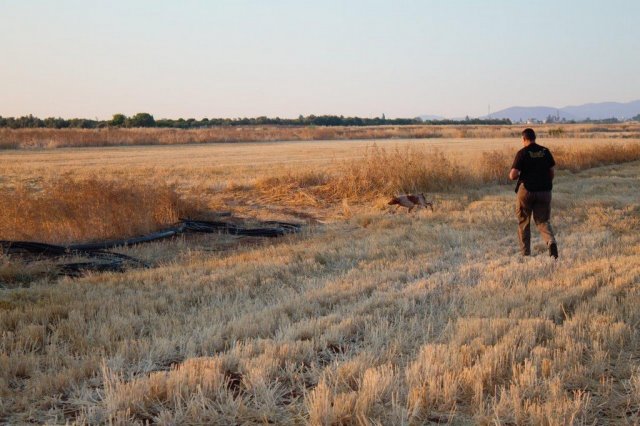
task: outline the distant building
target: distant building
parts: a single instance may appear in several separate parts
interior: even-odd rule
[[[544,122],[548,124],[549,123],[558,123],[561,121],[559,111],[558,109],[555,116],[554,116],[550,114],[547,117]]]

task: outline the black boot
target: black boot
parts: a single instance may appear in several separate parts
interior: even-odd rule
[[[556,243],[553,243],[549,245],[549,255],[552,257],[556,259],[558,258],[558,248]]]

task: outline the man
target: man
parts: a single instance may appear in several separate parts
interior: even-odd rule
[[[518,230],[521,252],[523,256],[530,256],[530,245],[531,235],[530,224],[532,214],[537,227],[548,247],[549,255],[558,259],[558,248],[550,221],[551,194],[555,162],[550,150],[536,143],[536,135],[533,129],[527,127],[522,133],[522,141],[524,146],[516,155],[508,177],[512,180],[517,180],[516,191],[516,213],[518,220]]]

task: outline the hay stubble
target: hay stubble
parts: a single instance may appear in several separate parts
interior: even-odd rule
[[[467,175],[471,189],[444,182],[430,194],[438,199],[437,209],[412,215],[394,214],[375,206],[377,192],[394,188],[362,186],[374,167],[353,170],[353,180],[340,177],[341,161],[326,176],[310,178],[305,170],[298,170],[300,180],[287,168],[276,183],[307,191],[320,205],[307,208],[322,210],[332,223],[313,227],[305,234],[265,244],[213,252],[192,249],[190,255],[150,270],[131,270],[123,274],[98,274],[76,279],[46,279],[3,290],[0,296],[0,418],[5,421],[102,423],[106,422],[211,423],[364,423],[399,424],[432,422],[553,424],[633,421],[640,408],[638,354],[640,243],[638,228],[640,209],[634,188],[639,187],[640,165],[637,161],[574,172],[560,171],[556,182],[553,218],[561,248],[560,262],[550,260],[538,238],[534,240],[534,257],[524,260],[517,256],[512,189],[493,177],[494,166]],[[247,199],[237,192],[236,199],[284,202],[292,196],[263,181],[244,182]],[[359,185],[349,200],[349,219],[344,216],[345,207],[332,190],[348,181]],[[382,180],[401,186],[423,178],[417,167]],[[73,173],[92,175],[91,167]],[[390,150],[379,161],[395,158]],[[245,204],[246,213],[259,207]]]

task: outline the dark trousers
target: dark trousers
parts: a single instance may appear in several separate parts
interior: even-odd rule
[[[547,245],[549,245],[556,242],[553,229],[550,223],[551,203],[551,191],[541,191],[531,192],[527,191],[524,185],[520,185],[517,193],[516,204],[516,215],[518,219],[518,232],[521,252],[526,255],[530,254],[530,244],[531,238],[530,223],[532,214],[537,228]]]

